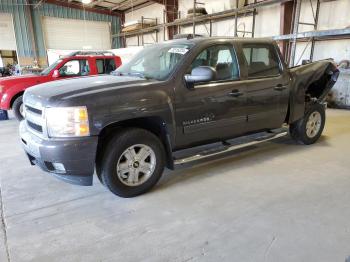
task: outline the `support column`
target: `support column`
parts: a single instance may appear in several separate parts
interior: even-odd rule
[[[164,5],[165,7],[166,15],[167,23],[175,21],[178,17],[178,0],[154,0],[151,2],[153,2]],[[178,33],[177,26],[169,26],[168,28],[167,26],[168,34],[168,38],[169,40],[173,39],[174,35],[175,35]],[[163,29],[166,30],[166,29],[167,28]]]
[[[293,30],[293,38],[291,43],[290,52],[289,62],[289,66],[294,66],[295,54],[296,54],[297,36],[299,25],[300,14],[301,8],[301,4],[302,0],[294,0],[296,1],[294,10],[293,25],[292,32]]]
[[[167,18],[167,22],[171,22],[175,21],[178,17],[178,0],[166,0],[165,3]],[[172,27],[168,27],[168,40],[173,39],[174,35],[178,34],[177,30],[177,26],[170,26]]]
[[[281,13],[280,22],[281,20],[280,27],[280,34],[282,35],[291,34],[292,32],[293,15],[293,11],[294,1],[290,1],[281,4],[281,10],[280,15]],[[290,53],[289,46],[289,40],[282,40],[279,45],[283,56],[285,60],[286,61],[287,61]]]

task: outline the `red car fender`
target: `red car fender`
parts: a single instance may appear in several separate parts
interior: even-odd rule
[[[0,108],[3,110],[10,110],[11,108],[11,102],[14,97],[19,94],[24,92],[27,87],[24,85],[20,83],[6,89],[4,93],[2,93],[2,95],[0,103]]]

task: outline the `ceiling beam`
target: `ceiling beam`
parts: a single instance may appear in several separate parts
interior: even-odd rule
[[[124,13],[118,11],[98,9],[85,6],[81,5],[83,4],[70,3],[65,1],[53,0],[46,0],[46,3],[48,3],[52,4],[69,8],[72,8],[97,13],[109,15],[116,16],[120,17],[122,20],[123,14]]]
[[[37,8],[45,2],[45,0],[41,0],[33,7],[36,8]]]
[[[114,11],[115,10],[121,9],[120,8],[131,4],[132,6],[132,1],[126,0],[122,2],[117,4],[113,7],[110,9]]]
[[[133,11],[149,6],[153,4],[153,3],[149,1],[150,2],[145,2],[140,4],[132,5],[134,6],[127,8],[129,9],[124,9],[123,12],[127,13]]]
[[[93,7],[98,4],[102,2],[104,2],[104,0],[98,0],[94,1],[90,2],[92,3],[85,5],[88,7]]]
[[[157,4],[162,4],[163,6],[164,2],[165,1],[159,0],[152,0],[149,2],[159,3]]]

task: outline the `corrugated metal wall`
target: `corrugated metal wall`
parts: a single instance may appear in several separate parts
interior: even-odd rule
[[[33,51],[32,38],[28,21],[29,21],[29,6],[27,6],[25,0],[0,0],[0,12],[10,13],[13,15],[16,40],[18,56],[27,57],[33,57],[34,55]]]
[[[44,39],[42,30],[41,19],[42,16],[47,16],[72,19],[76,19],[94,21],[103,21],[111,23],[111,33],[116,34],[120,32],[121,24],[119,17],[85,11],[77,9],[64,7],[51,4],[43,4],[37,8],[33,8],[35,2],[31,1],[29,6],[27,0],[0,0],[0,12],[10,13],[13,15],[18,55],[20,57],[35,57],[34,42],[34,40],[37,48],[37,55],[40,57],[46,57],[46,51],[44,43]],[[113,38],[111,48],[119,48],[121,45],[119,38]],[[33,23],[34,39],[31,30],[31,22]]]

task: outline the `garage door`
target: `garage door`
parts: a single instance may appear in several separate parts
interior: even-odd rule
[[[42,23],[46,48],[51,49],[71,50],[74,49],[92,49],[96,50],[103,49],[111,49],[111,42],[110,23],[106,22],[100,22],[79,20],[48,17],[42,17]]]
[[[14,29],[12,16],[13,15],[4,13],[0,13],[0,50],[16,50],[16,45]]]

